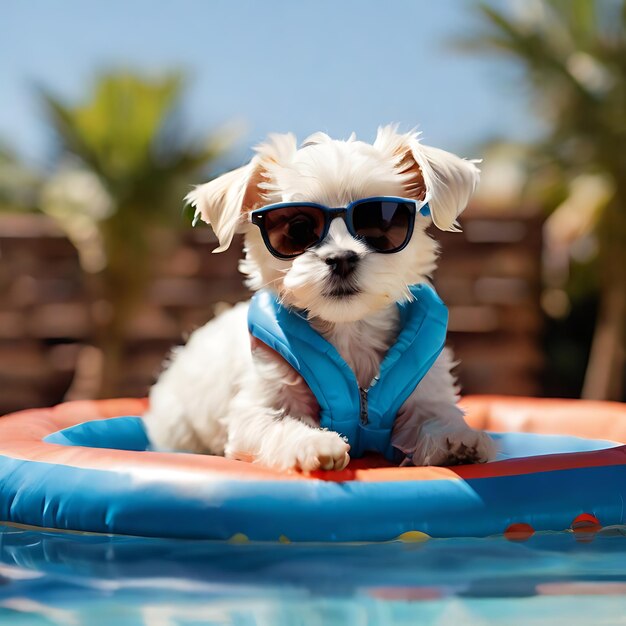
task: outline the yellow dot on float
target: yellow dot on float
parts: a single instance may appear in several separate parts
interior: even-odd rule
[[[249,539],[246,534],[240,533],[235,533],[229,540],[230,543],[239,544],[249,543]]]
[[[395,540],[407,543],[413,543],[428,541],[431,537],[427,534],[420,531],[412,530],[414,531],[408,531],[398,536]]]
[[[283,544],[287,544],[291,543],[291,540],[287,537],[284,535],[280,535],[278,541]]]

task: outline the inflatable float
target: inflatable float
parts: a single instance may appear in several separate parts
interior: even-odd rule
[[[510,538],[524,538],[536,531],[593,529],[625,523],[626,479],[626,405],[615,403],[468,396],[463,402],[470,425],[493,432],[500,450],[497,460],[488,464],[451,467],[394,467],[379,457],[358,459],[341,472],[283,473],[248,463],[209,456],[151,451],[140,416],[146,409],[146,401],[134,399],[66,403],[53,408],[22,411],[0,418],[0,522],[58,530],[157,537],[244,541],[359,542],[424,539],[428,537],[480,537],[503,534]]]

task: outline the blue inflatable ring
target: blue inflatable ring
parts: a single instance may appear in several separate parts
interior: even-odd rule
[[[500,450],[498,460],[488,464],[448,468],[394,467],[377,458],[354,461],[342,472],[320,472],[307,476],[296,472],[282,473],[248,463],[209,456],[151,451],[140,416],[147,406],[143,400],[126,400],[67,403],[51,409],[32,409],[0,418],[0,522],[70,531],[162,537],[246,541],[286,541],[361,542],[460,536],[527,535],[535,531],[624,524],[626,491],[626,412],[622,404],[559,401],[513,400],[477,397],[465,399],[470,424],[494,430]]]

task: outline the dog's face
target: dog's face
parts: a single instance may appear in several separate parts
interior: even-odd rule
[[[333,323],[355,321],[410,296],[407,286],[424,281],[435,268],[437,245],[425,231],[432,219],[441,229],[456,230],[456,217],[464,209],[477,181],[478,171],[474,164],[449,153],[420,145],[415,134],[398,134],[393,127],[383,127],[372,145],[351,138],[347,141],[336,141],[321,133],[311,136],[299,149],[292,134],[274,136],[256,149],[257,154],[248,165],[197,188],[188,196],[199,215],[213,226],[220,243],[218,251],[227,249],[236,231],[245,232],[245,257],[240,266],[253,289],[272,288],[287,305],[307,310],[311,316]],[[382,196],[404,197],[429,203],[431,216],[416,215],[414,229],[408,245],[398,252],[387,254],[376,253],[362,240],[351,236],[342,217],[333,218],[324,241],[292,259],[278,259],[269,252],[258,228],[249,222],[250,211],[266,205],[281,202],[311,202],[329,207],[344,207],[354,200]]]

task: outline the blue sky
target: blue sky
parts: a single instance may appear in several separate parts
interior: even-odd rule
[[[469,0],[264,0],[5,0],[0,28],[0,137],[33,162],[44,162],[52,142],[42,118],[32,86],[42,84],[69,100],[85,95],[96,71],[119,67],[137,69],[153,75],[175,66],[186,70],[190,81],[184,110],[190,128],[199,134],[230,121],[245,125],[236,153],[241,154],[271,131],[294,131],[300,138],[319,129],[341,138],[354,131],[363,139],[372,139],[379,124],[396,121],[406,130],[418,124],[427,143],[473,156],[482,141],[497,135],[522,139],[539,128],[518,85],[516,70],[506,63],[457,51],[449,44],[455,37],[473,32],[475,21]]]

